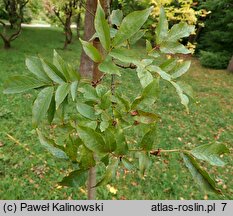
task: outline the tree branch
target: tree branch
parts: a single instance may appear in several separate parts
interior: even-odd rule
[[[128,65],[130,66],[119,65],[121,64],[116,64],[116,66],[117,66],[124,69],[135,69],[138,67],[136,65],[132,64]]]
[[[21,28],[21,24],[20,23],[19,27],[18,31],[17,31],[10,36],[9,41],[13,41],[14,40],[18,37],[21,32],[22,26]]]
[[[53,10],[55,14],[62,24],[64,27],[65,25],[65,24],[63,20],[61,19],[59,10],[58,10],[55,8],[53,8]]]
[[[160,149],[160,148],[156,150],[151,150],[150,153],[150,155],[156,156],[160,156],[162,152],[163,153],[182,153],[189,152],[188,150],[180,149],[170,149],[172,150]],[[128,151],[139,152],[141,152],[146,150],[140,149],[131,149]]]

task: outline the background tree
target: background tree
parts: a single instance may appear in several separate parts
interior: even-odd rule
[[[233,52],[232,46],[233,44],[233,12],[232,7],[233,9],[233,0],[208,0],[205,2],[203,2],[202,7],[207,10],[211,10],[211,14],[207,18],[205,22],[205,27],[201,33],[198,45],[198,49],[200,52],[200,58],[202,65],[212,68],[221,69],[226,69],[230,59],[231,59]]]
[[[2,4],[4,7],[6,14],[7,21],[9,21],[11,29],[14,29],[10,31],[8,31],[8,27],[6,23],[4,21],[0,20],[0,24],[3,26],[3,30],[0,32],[0,36],[2,39],[4,43],[4,47],[5,49],[9,49],[11,46],[11,42],[17,38],[21,32],[21,24],[23,20],[24,10],[25,7],[28,2],[28,0],[3,0],[3,2]]]
[[[50,1],[46,1],[46,6],[49,16],[51,16],[51,10],[58,19],[60,23],[63,27],[65,36],[65,39],[63,48],[66,49],[69,43],[70,44],[72,41],[73,35],[71,27],[72,21],[72,19],[75,14],[75,10],[77,10],[78,6],[78,0],[66,0],[60,1],[52,0]]]

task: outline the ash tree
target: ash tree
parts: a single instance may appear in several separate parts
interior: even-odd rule
[[[151,13],[152,8],[133,12],[123,17],[121,10],[114,10],[107,21],[103,8],[99,2],[94,22],[96,32],[89,41],[80,40],[85,52],[103,74],[96,80],[81,77],[71,65],[64,61],[55,50],[52,63],[43,58],[33,57],[26,59],[26,64],[30,72],[29,76],[15,76],[6,81],[4,93],[9,94],[20,93],[34,89],[39,93],[34,102],[32,110],[32,122],[37,131],[40,143],[57,158],[62,159],[71,164],[73,170],[58,183],[62,186],[81,187],[86,185],[88,178],[88,172],[95,167],[105,167],[104,173],[91,188],[95,188],[106,184],[115,179],[117,170],[123,169],[135,172],[144,177],[148,169],[153,169],[152,162],[153,158],[164,153],[176,154],[178,153],[195,180],[201,185],[204,190],[219,194],[223,193],[216,186],[214,180],[200,164],[201,160],[216,166],[224,166],[224,162],[219,155],[230,152],[224,144],[217,143],[200,145],[192,149],[185,148],[177,149],[159,149],[157,134],[159,130],[159,121],[161,117],[156,111],[155,105],[160,95],[160,82],[167,82],[179,97],[181,103],[188,113],[189,98],[193,96],[189,86],[180,81],[180,77],[187,72],[190,66],[191,61],[181,61],[176,54],[189,54],[190,52],[185,46],[180,43],[180,39],[188,36],[194,31],[194,27],[184,23],[179,23],[169,29],[164,9],[161,7],[159,20],[156,30],[156,46],[152,47],[150,41],[145,41],[144,50],[134,48],[132,44],[136,43],[137,36]],[[127,93],[119,90],[118,85],[127,85],[126,81],[121,76],[125,73],[132,73],[140,82],[140,92],[136,98],[129,99]],[[104,52],[92,45],[97,38],[100,42]],[[137,142],[129,146],[128,141],[133,137],[137,137]],[[49,127],[49,124],[56,124],[56,127]],[[49,121],[46,125],[45,116]]]

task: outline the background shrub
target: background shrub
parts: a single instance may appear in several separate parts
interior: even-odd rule
[[[228,62],[229,64],[230,54],[226,52],[215,52],[201,51],[200,54],[200,58],[201,64],[205,67],[217,69],[227,68]]]

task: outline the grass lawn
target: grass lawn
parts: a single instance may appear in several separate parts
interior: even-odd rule
[[[0,93],[0,199],[86,199],[86,193],[85,188],[58,188],[56,182],[60,181],[70,168],[67,164],[54,158],[41,147],[31,123],[31,106],[33,102],[35,93],[31,92],[21,95],[4,95]],[[157,112],[161,115],[162,119],[159,125],[158,148],[171,149],[182,147],[188,149],[198,145],[218,142],[226,144],[232,151],[233,129],[233,99],[232,95],[233,89],[233,75],[221,70],[212,70],[201,67],[198,60],[194,59],[189,73],[182,79],[192,85],[197,98],[190,105],[190,114],[186,113],[179,101],[174,89],[165,83],[162,83],[162,95],[157,105]],[[223,191],[226,196],[220,196],[203,193],[193,180],[189,172],[185,169],[182,161],[178,154],[164,154],[160,157],[156,157],[146,178],[142,179],[136,174],[123,174],[119,172],[118,175],[123,177],[118,179],[109,185],[117,189],[117,194],[111,194],[106,186],[98,188],[97,199],[233,199],[232,160],[230,156],[224,159],[228,162],[224,168],[205,166]],[[24,28],[21,37],[14,42],[12,49],[7,51],[0,48],[0,90],[1,93],[3,89],[3,82],[11,75],[28,73],[25,66],[25,57],[39,54],[50,59],[55,48],[66,60],[78,66],[81,49],[77,38],[67,51],[60,50],[63,45],[63,33],[57,29]],[[123,75],[123,80],[127,81],[133,78],[134,82],[126,82],[127,86],[123,86],[122,90],[126,91],[131,95],[136,95],[135,88],[138,82],[130,72]],[[3,46],[0,40],[0,47]]]

